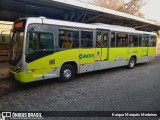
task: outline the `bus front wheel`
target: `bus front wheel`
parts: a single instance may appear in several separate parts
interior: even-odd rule
[[[133,69],[135,67],[136,61],[135,57],[131,57],[129,61],[128,67],[129,69]]]
[[[59,82],[61,82],[62,83],[71,81],[74,77],[75,75],[75,70],[73,66],[69,64],[64,64],[61,69],[60,72]]]

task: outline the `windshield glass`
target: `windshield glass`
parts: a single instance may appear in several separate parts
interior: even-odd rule
[[[10,43],[11,52],[10,50],[11,54],[10,52],[10,57],[13,61],[18,62],[20,59],[22,55],[23,43],[24,32],[16,31],[14,31],[12,35],[11,44]]]

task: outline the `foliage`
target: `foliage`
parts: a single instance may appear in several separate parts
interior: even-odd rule
[[[89,0],[88,2],[102,7],[106,7],[106,8],[119,11],[127,13],[133,15],[141,17],[144,17],[142,13],[140,11],[141,7],[145,5],[146,3],[145,4],[143,0],[126,0],[128,1],[124,0]]]

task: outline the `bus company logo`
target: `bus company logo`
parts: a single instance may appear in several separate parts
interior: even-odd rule
[[[28,112],[24,113],[16,112],[3,112],[1,113],[0,114],[0,120],[4,120],[13,119],[15,120],[20,119],[32,119],[41,120],[45,118],[43,117],[42,117],[41,113],[34,113]]]
[[[79,59],[90,58],[94,58],[94,54],[80,54],[79,57]]]

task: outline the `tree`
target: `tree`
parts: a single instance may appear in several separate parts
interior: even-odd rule
[[[109,9],[117,10],[119,7],[121,3],[121,1],[119,0],[88,0],[88,2],[99,6],[108,8]]]
[[[126,0],[89,0],[89,2],[102,7],[106,7],[106,8],[119,11],[127,13],[133,15],[141,17],[144,17],[142,13],[140,11],[141,7],[145,5],[146,3],[145,4],[143,0],[127,0],[127,3]]]
[[[128,2],[124,2],[124,0],[121,0],[122,3],[121,6],[119,6],[118,10],[122,12],[123,12],[133,15],[141,17],[145,17],[144,16],[140,11],[143,5],[144,6],[146,3],[143,2],[143,0],[131,0]]]

